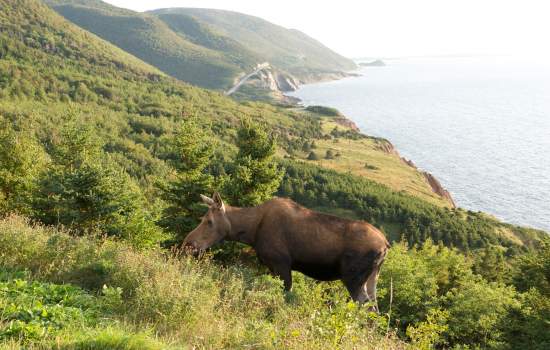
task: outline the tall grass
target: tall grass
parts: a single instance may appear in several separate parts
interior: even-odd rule
[[[134,348],[154,349],[163,347],[220,349],[225,348],[278,349],[282,348],[309,349],[341,348],[346,349],[398,349],[406,347],[392,336],[386,337],[380,334],[385,331],[384,319],[368,313],[366,309],[349,302],[347,294],[339,284],[317,283],[298,274],[295,275],[294,291],[290,294],[283,294],[281,282],[253,268],[240,265],[224,267],[207,257],[199,260],[185,257],[176,257],[161,250],[137,251],[123,242],[74,236],[62,230],[35,225],[20,217],[13,216],[0,221],[0,268],[25,271],[30,279],[79,286],[93,295],[100,296],[104,318],[109,320],[105,329],[98,328],[79,332],[87,335],[75,338],[67,335],[45,336],[43,341],[29,345],[40,348],[42,344],[56,344],[57,348],[75,349]],[[11,348],[8,342],[3,345]]]

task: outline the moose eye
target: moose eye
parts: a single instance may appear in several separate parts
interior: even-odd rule
[[[208,219],[207,222],[208,225],[211,226],[212,226],[213,223],[211,219]]]

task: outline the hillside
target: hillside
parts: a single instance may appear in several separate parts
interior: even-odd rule
[[[250,32],[235,31],[231,28],[222,29],[205,20],[193,12],[188,14],[179,11],[140,13],[115,7],[101,1],[63,0],[48,0],[47,3],[60,14],[79,26],[95,34],[178,79],[202,87],[225,90],[232,86],[238,77],[250,71],[259,63],[270,61],[278,69],[287,70],[301,78],[308,79],[327,73],[332,73],[355,68],[354,63],[336,54],[312,39],[297,31],[291,31],[262,20],[231,12],[230,20],[235,20],[238,27],[251,25],[261,26],[261,36],[251,37]],[[207,10],[199,13],[208,14]]]
[[[85,1],[53,1],[47,1],[57,12],[81,27],[95,34],[178,79],[192,84],[209,88],[223,88],[231,85],[235,76],[241,71],[253,66],[256,60],[252,57],[226,55],[222,52],[197,44],[174,32],[163,22],[152,16],[118,8],[100,1],[91,2]]]
[[[266,349],[299,346],[308,349],[326,348],[327,343],[343,348],[403,348],[409,340],[414,347],[443,346],[495,347],[512,344],[530,348],[543,341],[547,308],[544,280],[545,232],[505,224],[482,213],[450,208],[446,201],[430,191],[428,182],[389,151],[387,141],[359,134],[328,109],[304,110],[251,102],[239,103],[221,94],[183,83],[73,24],[36,0],[0,0],[0,231],[0,342],[3,347],[82,349],[91,348],[154,349],[190,347],[223,348],[261,347]],[[391,316],[370,314],[348,301],[345,289],[338,283],[317,283],[297,273],[296,290],[286,295],[279,291],[280,281],[272,279],[249,252],[231,245],[214,249],[203,261],[180,258],[164,248],[185,235],[205,209],[195,204],[203,188],[232,192],[224,184],[243,185],[234,179],[250,180],[247,165],[263,162],[243,152],[249,146],[251,154],[269,151],[274,137],[278,145],[268,165],[283,176],[275,193],[321,211],[370,221],[385,232],[394,245],[381,276],[380,301],[383,313],[389,312],[390,290],[394,290]],[[179,182],[181,191],[169,198],[166,184]],[[170,211],[175,202],[186,206],[174,216]],[[320,157],[308,159],[312,151]]]
[[[198,20],[222,34],[228,36],[253,52],[264,61],[270,62],[273,66],[294,75],[304,82],[317,80],[325,74],[346,71],[357,68],[354,62],[335,53],[316,40],[297,30],[284,28],[257,17],[230,11],[192,8],[172,8],[168,9],[161,9],[148,12],[154,14],[174,28],[176,28],[189,17]]]
[[[200,115],[203,124],[213,131],[218,155],[213,160],[224,164],[236,153],[235,134],[241,118],[247,116],[262,123],[278,138],[280,156],[293,158],[290,169],[305,162],[324,166],[314,172],[324,172],[327,167],[340,172],[334,174],[343,181],[334,194],[324,193],[327,188],[315,188],[281,192],[307,204],[316,195],[315,207],[321,203],[330,210],[351,209],[353,216],[384,224],[397,238],[403,235],[413,244],[429,238],[469,250],[497,243],[515,251],[534,246],[543,232],[502,224],[493,219],[460,210],[448,211],[448,204],[431,190],[427,181],[417,172],[381,146],[381,141],[363,136],[342,126],[340,131],[333,132],[334,126],[330,116],[298,109],[277,107],[261,103],[238,103],[219,94],[180,83],[107,43],[65,21],[54,12],[34,1],[27,1],[28,12],[6,0],[2,14],[3,28],[0,45],[2,81],[0,93],[0,116],[17,130],[27,132],[35,136],[47,152],[60,132],[68,113],[86,122],[99,139],[105,151],[141,185],[146,198],[153,204],[157,199],[156,179],[172,173],[165,144],[172,136],[183,118]],[[307,160],[305,150],[314,143],[323,159],[329,147],[341,156],[325,160]],[[351,202],[341,202],[342,194],[350,194],[357,190],[346,182],[350,180],[348,172],[358,181],[364,184]],[[300,175],[300,181],[310,181],[310,175]]]

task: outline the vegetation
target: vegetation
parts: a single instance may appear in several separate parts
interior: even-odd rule
[[[173,77],[198,86],[214,89],[229,89],[240,74],[251,71],[259,63],[267,61],[274,63],[278,68],[299,73],[313,71],[328,72],[351,69],[355,67],[353,62],[340,56],[301,33],[283,28],[262,20],[236,13],[224,12],[214,13],[210,10],[174,9],[161,10],[148,13],[140,13],[115,7],[101,1],[65,0],[46,0],[58,13],[83,28],[114,44]],[[259,32],[245,29],[251,21],[263,28]],[[221,23],[222,17],[227,17],[239,31],[225,27],[228,23]],[[307,57],[298,59],[305,52]],[[288,56],[297,56],[289,61]],[[261,41],[261,47],[257,45]]]
[[[110,348],[115,343],[121,349],[156,349],[189,347],[206,348],[241,348],[250,347],[266,349],[292,348],[325,349],[327,344],[340,348],[399,349],[406,346],[391,335],[389,339],[384,338],[384,320],[348,301],[345,290],[338,284],[318,284],[301,276],[296,276],[294,293],[285,299],[281,282],[256,269],[242,265],[223,267],[208,259],[175,258],[158,249],[139,252],[122,242],[71,237],[68,233],[29,224],[20,218],[12,217],[0,222],[0,268],[4,271],[28,271],[15,276],[3,274],[4,283],[0,284],[0,332],[3,341],[15,348],[19,346],[69,349]],[[18,311],[14,310],[14,296],[18,297]],[[50,309],[56,312],[49,316]]]
[[[21,218],[13,216],[0,221],[0,268],[3,272],[0,285],[0,333],[4,343],[55,346],[62,348],[86,348],[82,344],[102,344],[100,348],[109,348],[110,344],[120,341],[122,349],[180,347],[185,345],[209,348],[238,348],[245,347],[322,349],[328,344],[340,348],[406,348],[395,336],[410,340],[415,348],[467,346],[485,348],[512,349],[518,346],[543,349],[547,344],[548,292],[537,289],[521,292],[499,282],[488,282],[471,271],[472,261],[458,251],[428,242],[420,247],[409,248],[403,243],[394,245],[385,263],[380,283],[380,317],[349,301],[345,289],[340,282],[318,283],[295,272],[293,293],[283,295],[281,281],[270,278],[264,269],[240,264],[225,266],[210,259],[177,258],[158,249],[137,251],[127,244],[106,239],[78,238],[62,231],[30,224]],[[535,254],[536,258],[548,262],[548,251]]]
[[[342,116],[342,115],[337,109],[324,106],[313,105],[306,107],[306,110],[315,113],[320,114],[326,116],[330,116],[335,117]]]
[[[292,74],[301,79],[306,79],[318,73],[331,73],[337,71],[345,71],[355,69],[356,65],[353,61],[339,55],[305,34],[293,29],[287,29],[259,18],[230,11],[207,9],[183,8],[174,8],[170,9],[162,9],[149,12],[164,20],[168,20],[172,25],[186,21],[185,17],[190,17],[221,34],[230,38],[253,53],[261,60],[256,63],[268,62],[278,69]]]
[[[504,224],[481,213],[453,210],[421,193],[422,186],[395,191],[400,183],[414,184],[416,172],[387,151],[384,141],[342,129],[333,118],[308,111],[250,102],[238,103],[219,94],[180,83],[126,53],[65,21],[39,2],[0,0],[0,187],[0,339],[4,347],[80,349],[98,348],[155,349],[189,346],[208,348],[327,348],[405,348],[407,340],[417,347],[547,348],[548,306],[548,238],[543,232]],[[232,204],[252,205],[270,197],[276,191],[309,207],[372,222],[396,242],[383,268],[380,291],[382,316],[377,316],[350,302],[340,283],[317,283],[297,273],[294,292],[283,294],[280,281],[270,278],[247,251],[236,250],[241,259],[223,254],[196,260],[176,256],[160,245],[176,243],[199,219],[205,208],[197,204],[199,192],[221,189]],[[334,151],[334,159],[320,159],[329,149]],[[313,149],[318,160],[305,160]],[[365,163],[377,166],[379,170],[364,169]]]
[[[236,52],[247,52],[244,48],[239,46],[230,39],[212,32],[205,26],[198,23],[194,26],[190,25],[200,35],[209,37],[214,41],[227,42],[226,48],[227,52],[206,46],[188,37],[185,32],[174,31],[171,27],[155,16],[118,8],[100,1],[62,0],[48,0],[47,3],[61,15],[80,26],[158,68],[162,71],[174,77],[192,84],[209,88],[222,89],[231,86],[234,79],[241,71],[251,69],[257,63],[257,59],[252,55],[241,54],[237,56]],[[191,22],[193,18],[184,18],[187,22]],[[186,28],[185,23],[181,23],[181,28]]]
[[[204,211],[200,203],[200,194],[212,192],[214,177],[205,171],[213,154],[213,147],[207,134],[198,125],[197,119],[189,119],[182,123],[180,129],[170,141],[170,160],[176,174],[164,181],[160,180],[159,185],[163,193],[163,197],[169,204],[166,208],[161,224],[172,231],[177,233],[179,241],[198,224],[198,219]]]
[[[252,124],[250,120],[245,120],[239,129],[236,142],[239,150],[234,163],[229,171],[230,177],[226,185],[225,190],[231,203],[240,206],[253,206],[258,205],[271,198],[279,186],[283,173],[277,166],[273,159],[276,149],[275,141],[261,128],[257,125]]]

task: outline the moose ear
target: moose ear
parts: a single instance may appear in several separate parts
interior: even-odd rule
[[[217,192],[215,192],[213,196],[213,200],[216,206],[223,212],[225,212],[225,206],[222,199],[220,194]]]
[[[209,206],[211,206],[215,203],[213,199],[207,196],[201,194],[200,196],[202,201]]]

